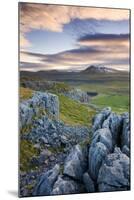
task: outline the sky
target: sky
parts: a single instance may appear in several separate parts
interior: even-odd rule
[[[129,40],[130,36],[129,29],[129,10],[125,9],[114,9],[90,7],[68,6],[41,4],[24,3],[20,3],[20,70],[32,71],[49,70],[57,70],[78,71],[83,70],[91,65],[100,66],[121,70],[129,71]]]

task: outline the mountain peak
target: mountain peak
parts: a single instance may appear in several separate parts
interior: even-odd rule
[[[113,68],[109,68],[102,66],[96,66],[92,65],[88,67],[84,70],[82,72],[86,73],[90,72],[91,73],[112,73],[116,71],[117,70],[111,69]]]

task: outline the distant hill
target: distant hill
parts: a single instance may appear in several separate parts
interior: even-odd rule
[[[87,67],[86,69],[81,71],[81,73],[114,73],[119,71],[111,68],[110,68],[98,66],[90,65],[92,66]]]
[[[24,80],[24,79],[33,80],[39,80],[54,81],[69,82],[70,84],[75,83],[92,83],[94,82],[99,83],[103,82],[104,84],[104,80],[107,81],[111,81],[109,80],[116,81],[120,81],[129,80],[129,72],[125,71],[115,70],[110,68],[104,67],[89,66],[84,70],[82,70],[78,72],[72,71],[74,72],[66,71],[62,71],[54,70],[31,72],[33,71],[20,71],[20,78]]]

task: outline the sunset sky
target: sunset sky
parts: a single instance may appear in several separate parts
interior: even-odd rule
[[[40,4],[20,3],[20,69],[23,70],[33,71],[46,70],[66,70],[73,71],[82,70],[91,65],[102,66],[108,67],[121,70],[129,70],[129,10],[100,8],[86,7],[66,6],[52,5]]]

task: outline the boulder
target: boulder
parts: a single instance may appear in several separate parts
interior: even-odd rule
[[[66,177],[64,178],[63,176],[59,176],[57,181],[55,183],[51,194],[54,195],[73,194],[85,192],[85,189],[82,184],[79,183],[74,180],[73,180],[68,177],[67,179]]]
[[[64,167],[64,171],[63,174],[73,178],[73,179],[82,181],[83,173],[86,171],[87,167],[87,150],[85,149],[81,149],[83,148],[79,145],[76,145],[71,151],[69,155],[67,157],[65,161]]]
[[[50,170],[43,174],[42,174],[33,191],[33,196],[49,195],[50,195],[53,188],[53,186],[58,177],[60,170],[60,166],[57,164],[56,164],[53,169]]]
[[[102,143],[100,142],[98,142],[96,143],[90,147],[89,152],[88,160],[89,166],[89,172],[91,176],[91,178],[95,181],[96,181],[98,176],[99,170],[103,161],[109,152],[109,151],[106,146]]]
[[[103,129],[99,129],[93,134],[92,143],[91,143],[94,147],[95,143],[100,142],[104,144],[107,148],[109,151],[110,152],[112,152],[113,148],[112,136],[110,131],[109,128],[101,128]]]
[[[93,122],[92,131],[94,132],[99,129],[102,128],[102,125],[105,119],[109,116],[111,112],[111,108],[110,107],[106,107],[108,108],[105,108],[94,117]]]
[[[90,192],[95,192],[95,187],[94,183],[89,174],[89,172],[88,174],[87,172],[83,174],[83,182],[85,186],[87,192],[92,193]]]
[[[103,122],[102,127],[105,128],[109,128],[111,132],[113,140],[113,145],[118,145],[120,137],[121,130],[122,124],[122,118],[121,116],[116,114],[117,113],[111,113],[105,121]]]
[[[98,185],[98,189],[100,192],[111,191],[129,190],[130,188],[130,178],[129,174],[130,170],[130,164],[128,156],[127,156],[121,152],[119,148],[115,148],[114,153],[108,155],[104,161],[99,171],[98,179],[97,181]]]

